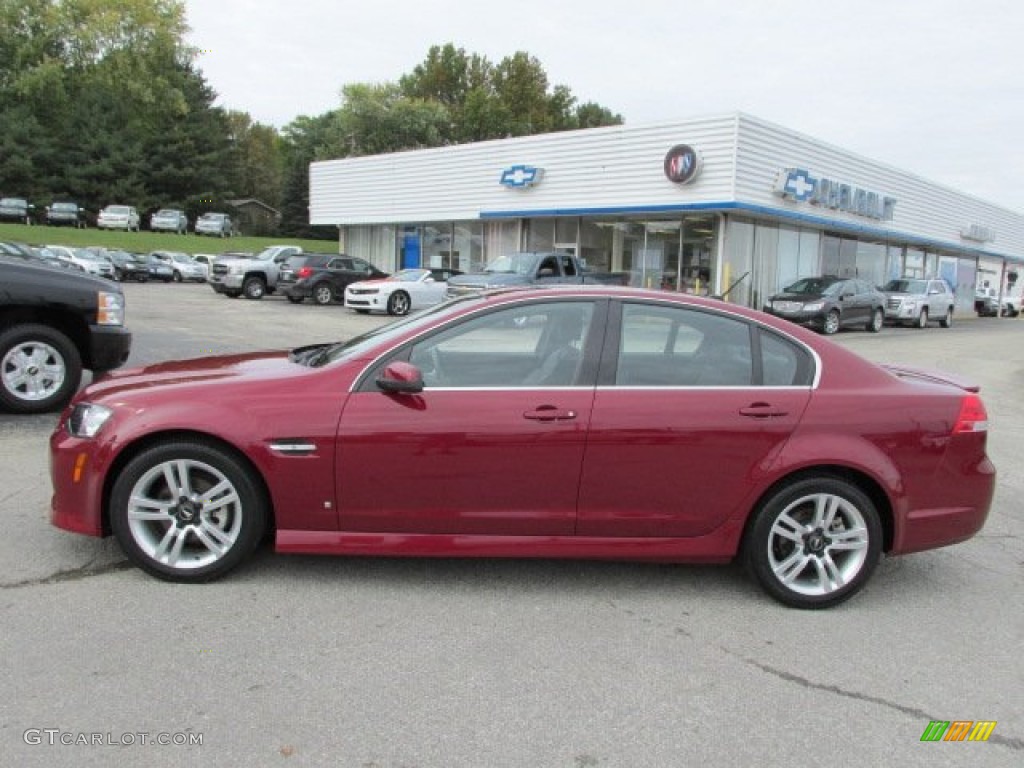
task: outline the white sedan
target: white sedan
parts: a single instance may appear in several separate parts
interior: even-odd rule
[[[445,296],[447,278],[460,272],[455,270],[441,269],[415,268],[402,270],[386,278],[356,282],[348,285],[345,290],[344,299],[345,306],[358,312],[384,311],[391,315],[400,316],[442,302]]]

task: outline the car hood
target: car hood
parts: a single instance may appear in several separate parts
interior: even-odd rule
[[[290,361],[288,350],[273,351],[172,361],[141,367],[121,369],[104,374],[82,392],[77,399],[94,401],[119,400],[130,394],[141,394],[148,398],[159,397],[167,390],[202,384],[205,390],[211,385],[234,388],[246,381],[291,376],[310,370]]]
[[[522,285],[530,282],[530,278],[524,275],[508,273],[477,273],[454,276],[448,279],[449,286],[483,287],[498,287],[512,285]]]
[[[782,292],[769,297],[770,302],[775,300],[801,302],[803,303],[817,301],[829,298],[823,294],[791,293],[789,292]]]

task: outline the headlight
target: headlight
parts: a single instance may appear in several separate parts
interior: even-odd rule
[[[99,291],[97,295],[98,310],[97,313],[97,323],[100,325],[123,325],[125,304],[123,295],[119,293]]]
[[[73,436],[81,438],[93,438],[112,415],[112,410],[104,406],[90,403],[80,403],[75,405],[67,421],[67,430]]]
[[[904,308],[909,310],[913,310],[917,308],[918,302],[913,300],[909,300],[904,302]]]
[[[806,311],[818,311],[824,308],[824,301],[816,301],[818,302],[805,303],[802,308]]]

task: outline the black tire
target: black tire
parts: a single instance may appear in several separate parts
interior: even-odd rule
[[[303,296],[298,296],[288,295],[287,297],[288,301],[294,304],[299,304],[303,302]]]
[[[246,299],[257,300],[262,299],[266,292],[266,283],[263,277],[256,275],[252,275],[245,278],[242,287],[242,292]]]
[[[840,324],[840,315],[838,311],[834,309],[829,311],[822,325],[822,331],[824,335],[833,335],[839,330]]]
[[[241,296],[241,292],[235,291],[231,291],[229,292],[225,292],[224,295],[232,299],[236,299]]]
[[[179,271],[175,271],[173,274],[173,281],[177,283],[181,283],[183,280],[181,273]]]
[[[880,308],[876,308],[871,312],[871,317],[866,326],[866,330],[873,333],[877,333],[881,331],[884,323],[884,311]]]
[[[333,303],[334,299],[334,293],[329,283],[325,282],[321,282],[312,287],[311,295],[314,302],[319,305],[324,306]]]
[[[927,327],[928,321],[928,311],[927,307],[923,307],[915,323],[915,327],[919,329],[923,329]]]
[[[364,315],[369,314],[370,310],[364,309],[355,309],[355,312],[359,314],[363,314]]]
[[[940,321],[940,326],[943,328],[950,328],[953,323],[953,308],[949,307],[943,317]]]
[[[782,486],[763,502],[755,512],[744,542],[743,554],[748,570],[771,597],[789,606],[805,609],[825,608],[839,604],[858,592],[868,581],[881,556],[882,528],[877,510],[866,494],[850,483],[832,476],[824,475],[819,477],[808,477]],[[843,541],[846,547],[835,546]]]
[[[389,298],[387,306],[387,314],[395,316],[403,316],[408,314],[411,308],[411,300],[409,294],[404,291],[395,291]]]
[[[188,583],[206,582],[225,575],[253,552],[265,531],[268,512],[258,481],[249,467],[225,449],[200,441],[174,440],[156,444],[134,457],[117,476],[112,489],[109,510],[111,529],[128,558],[141,569],[164,580]],[[225,491],[213,499],[205,498],[209,489],[226,484]],[[176,481],[180,488],[170,488],[168,478]],[[149,513],[147,517],[132,516],[132,509],[141,514]],[[153,500],[153,504],[140,503],[138,499]]]
[[[0,406],[9,411],[23,414],[48,412],[62,408],[76,392],[81,381],[82,363],[80,354],[70,339],[59,331],[41,324],[24,324],[11,327],[0,334]]]

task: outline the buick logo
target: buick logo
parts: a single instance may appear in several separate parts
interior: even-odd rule
[[[702,158],[696,149],[688,145],[681,144],[673,147],[666,155],[664,161],[664,172],[667,178],[674,183],[685,184],[692,182],[700,172],[702,165]]]

